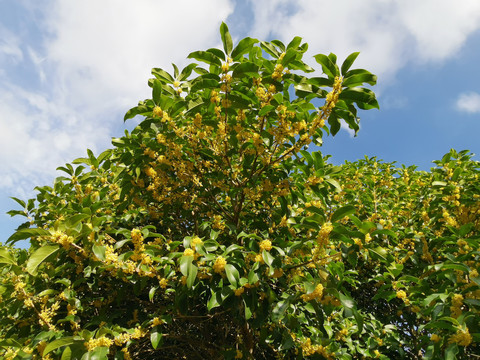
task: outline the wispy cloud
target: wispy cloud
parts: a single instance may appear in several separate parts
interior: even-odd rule
[[[0,27],[0,63],[5,69],[0,84],[0,189],[15,195],[27,192],[36,185],[50,183],[55,173],[55,168],[84,154],[87,147],[98,152],[109,146],[113,127],[121,125],[123,115],[128,108],[135,106],[138,101],[151,96],[147,83],[151,68],[159,66],[171,72],[171,62],[183,65],[189,52],[219,45],[218,27],[234,9],[231,1],[219,0],[169,2],[165,1],[141,0],[135,2],[120,0],[66,2],[59,0],[52,0],[48,7],[36,6],[35,12],[25,9],[26,16],[43,13],[39,20],[24,23],[39,27],[35,29],[24,28],[18,36]],[[17,84],[18,76],[22,71],[28,71],[32,81],[26,86]],[[39,41],[30,41],[33,36]]]
[[[251,2],[255,9],[255,32],[263,36],[274,36],[287,41],[297,34],[303,36],[315,53],[332,51],[338,55],[340,60],[356,50],[361,52],[357,65],[369,68],[378,75],[381,83],[393,77],[399,69],[405,67],[408,63],[442,61],[455,55],[465,42],[468,36],[480,28],[480,2],[476,0],[465,0],[459,4],[446,0],[398,0],[394,1],[376,0],[350,1],[346,0],[330,1],[304,0],[256,0]]]
[[[471,113],[480,113],[480,94],[475,92],[466,92],[468,93],[463,93],[459,95],[456,102],[456,106],[457,110],[464,112]]]

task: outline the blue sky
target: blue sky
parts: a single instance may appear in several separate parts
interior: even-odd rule
[[[183,0],[173,1],[151,0],[91,0],[73,1],[51,0],[0,0],[0,242],[5,241],[22,219],[10,218],[5,212],[18,206],[8,196],[27,199],[35,195],[33,187],[50,184],[58,174],[55,168],[85,155],[87,147],[98,153],[111,146],[110,141],[132,125],[123,123],[123,114],[137,102],[151,95],[146,83],[152,67],[161,67],[170,72],[172,62],[181,66],[187,63],[186,57],[189,52],[220,46],[219,25],[226,20],[235,41],[248,35],[263,40],[279,39],[286,42],[300,35],[309,45],[310,64],[315,65],[312,55],[332,52],[342,59],[355,50],[361,52],[356,64],[378,75],[377,93],[381,109],[361,113],[361,130],[355,138],[345,129],[334,138],[326,138],[322,151],[332,155],[332,162],[354,161],[367,155],[429,170],[432,160],[439,159],[452,148],[480,153],[480,76],[478,70],[480,59],[480,0],[421,0],[332,0]]]

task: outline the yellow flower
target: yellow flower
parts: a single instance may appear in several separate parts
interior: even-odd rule
[[[226,263],[227,264],[225,259],[221,256],[218,256],[213,266],[213,270],[217,273],[219,273],[219,274],[223,272],[225,268]]]
[[[194,250],[195,249],[197,244],[202,244],[202,240],[197,236],[194,236],[191,241],[191,246]]]
[[[270,251],[272,249],[272,245],[271,241],[267,239],[260,242],[260,248],[261,252],[263,250]]]
[[[194,256],[194,254],[195,254],[193,249],[189,248],[185,249],[185,250],[183,254],[185,256]]]
[[[456,343],[461,346],[468,346],[472,341],[472,337],[469,333],[468,329],[464,330],[459,329],[455,335],[450,336],[448,343]]]
[[[161,117],[163,115],[163,111],[162,110],[159,106],[155,106],[153,110],[153,115],[156,117]]]
[[[162,318],[156,317],[152,320],[152,327],[156,326],[161,325],[164,323],[164,320],[160,319]]]
[[[318,284],[312,293],[308,294],[303,294],[302,297],[304,301],[310,301],[315,299],[320,300],[322,299],[323,293],[324,288],[322,284]]]
[[[396,292],[396,297],[400,299],[405,299],[407,296],[406,292],[402,290],[400,290]]]
[[[431,341],[436,342],[440,341],[441,340],[440,336],[439,336],[436,334],[432,334],[430,338]]]
[[[241,287],[235,290],[234,291],[235,295],[237,296],[241,296],[244,292],[245,288],[244,290],[244,287]]]
[[[168,280],[165,278],[161,278],[163,279],[160,279],[159,283],[161,288],[164,289],[166,288],[168,284]]]

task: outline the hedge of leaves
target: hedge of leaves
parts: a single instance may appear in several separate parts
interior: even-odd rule
[[[353,130],[358,131],[357,109],[379,108],[373,92],[362,85],[374,85],[377,78],[366,70],[350,69],[358,53],[353,53],[338,67],[335,54],[314,56],[325,76],[308,77],[315,70],[301,60],[308,47],[297,36],[286,46],[279,41],[261,42],[247,37],[234,46],[225,23],[220,30],[224,48],[193,52],[188,57],[199,61],[172,73],[153,68],[152,96],[126,113],[125,120],[141,115],[145,119],[130,133],[113,141],[114,147],[97,156],[88,150],[88,156],[59,168],[66,175],[56,179],[53,186],[37,187],[37,197],[26,202],[15,199],[23,209],[9,212],[29,218],[0,249],[0,355],[6,359],[304,359],[402,359],[468,359],[480,353],[480,297],[479,256],[480,204],[479,165],[468,152],[450,152],[428,173],[372,159],[334,166],[319,152],[307,152],[310,142],[320,145],[323,133],[338,133],[342,119]],[[30,249],[15,249],[13,243],[30,238]]]

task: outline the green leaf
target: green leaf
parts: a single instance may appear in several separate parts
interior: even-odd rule
[[[273,308],[271,317],[273,322],[277,322],[282,320],[286,311],[290,305],[290,302],[287,300],[282,300],[277,303],[274,308]]]
[[[258,41],[259,40],[248,37],[246,37],[238,42],[237,46],[234,48],[230,55],[233,60],[236,61],[240,60],[241,56],[249,52],[253,45],[258,42]]]
[[[198,269],[199,268],[192,263],[189,263],[188,267],[187,284],[187,288],[189,288],[190,289],[193,285],[195,281],[197,275]]]
[[[274,260],[274,258],[270,252],[265,250],[263,250],[262,253],[262,257],[266,264],[270,267],[271,267]]]
[[[375,94],[371,90],[364,88],[360,88],[356,87],[354,88],[349,88],[342,91],[339,96],[339,99],[344,100],[356,102],[359,107],[363,109],[368,108],[379,108],[378,102],[376,101]]]
[[[447,348],[445,351],[445,360],[454,360],[458,358],[455,356],[459,353],[458,345],[454,343],[447,347]]]
[[[153,348],[156,350],[161,343],[162,339],[163,336],[162,333],[158,331],[157,327],[154,327],[151,332],[150,337],[151,343]]]
[[[221,305],[221,300],[220,293],[215,293],[212,290],[210,299],[208,300],[207,305],[207,309],[210,311],[212,309]],[[220,300],[220,301],[218,300],[219,298]],[[216,295],[218,294],[218,296]]]
[[[379,246],[374,249],[370,248],[368,250],[370,254],[374,260],[380,260],[387,261],[388,253],[388,251],[384,248]]]
[[[26,203],[22,200],[19,199],[15,197],[10,197],[11,199],[15,201],[23,208],[27,207],[26,206]]]
[[[344,77],[360,53],[359,52],[355,52],[351,54],[346,58],[341,67],[341,72]]]
[[[346,205],[336,210],[332,216],[331,221],[334,222],[335,222],[345,217],[346,216],[357,213],[356,212],[356,208],[352,205]]]
[[[191,264],[193,260],[193,256],[182,256],[180,259],[180,270],[183,276],[188,276],[188,268],[189,264]]]
[[[196,60],[212,65],[216,65],[220,67],[221,67],[222,64],[220,59],[216,56],[210,52],[204,51],[197,51],[190,53],[187,58],[193,58]]]
[[[292,49],[297,50],[300,44],[301,44],[302,38],[298,36],[295,36],[290,42],[287,46],[287,50]]]
[[[261,48],[268,54],[277,59],[280,55],[280,54],[274,45],[268,42],[262,41],[260,43]]]
[[[354,87],[362,85],[366,83],[370,85],[375,85],[377,81],[377,76],[370,73],[366,73],[362,74],[354,75],[345,79],[342,83],[343,86],[348,87]]]
[[[249,305],[247,304],[245,300],[244,301],[245,317],[246,320],[250,319],[252,316],[252,310],[251,310]]]
[[[233,264],[226,264],[225,267],[225,272],[228,279],[231,284],[235,287],[237,287],[238,282],[240,278],[239,272],[238,271]]]
[[[84,340],[77,336],[71,336],[55,340],[46,345],[43,352],[42,356],[44,357],[49,353],[55,350],[64,346],[67,346],[84,342]]]
[[[162,80],[163,80],[164,83],[171,84],[175,81],[173,77],[167,72],[160,68],[153,68],[152,71],[152,75],[154,75],[157,79]]]
[[[281,62],[281,64],[285,67],[290,63],[296,59],[298,52],[294,49],[288,49],[283,58]]]
[[[46,245],[36,250],[30,257],[26,265],[26,271],[32,275],[36,275],[36,271],[39,265],[47,258],[54,253],[59,250],[59,246],[57,245]]]
[[[70,347],[68,346],[67,346],[62,353],[60,360],[71,360],[72,358],[72,351]]]
[[[134,107],[127,111],[124,117],[124,122],[129,119],[133,118],[138,115],[147,115],[151,113],[146,105],[140,105],[135,107]]]
[[[318,87],[332,87],[333,85],[333,80],[329,78],[319,77],[314,77],[307,80],[307,83]]]
[[[50,232],[44,229],[40,228],[29,228],[27,229],[21,229],[17,231],[8,238],[6,242],[8,244],[17,242],[17,241],[35,237],[40,236],[46,236],[50,235]]]
[[[342,191],[341,185],[339,184],[337,180],[331,178],[325,177],[324,180],[326,182],[333,186],[337,191]]]
[[[103,360],[108,359],[109,348],[107,347],[98,347],[91,351],[90,351],[85,354],[84,355],[81,360]]]
[[[339,293],[339,299],[341,303],[345,310],[345,315],[348,317],[354,315],[355,303],[353,299],[346,295],[340,292]]]
[[[314,56],[315,59],[322,67],[323,72],[330,78],[334,78],[334,77],[339,75],[338,70],[336,66],[329,57],[323,54],[319,54]]]
[[[233,45],[232,39],[228,29],[228,27],[223,21],[220,27],[220,33],[225,53],[228,55],[230,55],[232,51]]]
[[[6,249],[2,248],[0,248],[0,263],[5,264],[10,264],[15,265],[16,263],[14,259],[10,253]]]
[[[239,78],[247,76],[250,77],[254,77],[256,74],[258,77],[258,72],[259,66],[251,62],[243,62],[245,63],[238,64],[233,70],[232,76],[235,78]]]
[[[93,245],[92,248],[92,250],[94,254],[99,260],[104,261],[105,259],[105,252],[106,250],[105,246],[101,245]]]
[[[162,94],[162,84],[160,80],[156,79],[153,80],[153,85],[152,98],[155,104],[158,105],[160,101]]]

